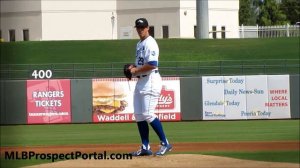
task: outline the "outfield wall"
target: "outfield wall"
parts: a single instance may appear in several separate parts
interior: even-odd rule
[[[93,118],[93,91],[92,87],[94,79],[74,79],[70,80],[63,80],[63,84],[60,80],[1,80],[1,125],[18,124],[38,124],[44,121],[46,123],[95,123],[95,118]],[[205,120],[211,120],[266,119],[273,119],[273,118],[260,117],[253,116],[242,118],[223,117],[214,119],[205,117],[203,110],[207,108],[203,102],[203,98],[207,99],[211,94],[213,98],[220,96],[224,89],[219,92],[210,94],[211,90],[203,90],[204,87],[202,79],[207,79],[204,77],[185,77],[183,78],[178,78],[180,86],[176,92],[174,89],[177,85],[165,90],[165,95],[172,95],[171,99],[179,99],[175,96],[180,96],[180,103],[174,104],[170,106],[170,102],[165,104],[160,105],[166,109],[161,108],[157,110],[162,117],[171,120],[178,121],[178,116],[182,121]],[[282,97],[288,106],[278,109],[287,110],[284,116],[278,115],[274,119],[287,118],[296,119],[300,119],[299,104],[299,75],[288,75],[289,82],[284,82],[289,85],[288,94],[276,97]],[[47,100],[51,100],[51,104],[58,104],[51,107],[41,108],[41,103],[29,100],[29,96],[36,94],[35,96],[38,97],[37,93],[40,89],[39,87],[44,82],[48,86],[44,89],[50,88],[58,90],[52,95],[52,99],[48,97]],[[32,116],[28,117],[28,111],[38,112],[42,109],[46,112],[59,111],[63,116],[52,116],[47,118],[43,118],[31,120]],[[112,116],[107,117],[118,117],[122,119],[118,122],[127,122],[131,120],[132,103],[129,103],[129,112],[124,111],[124,115]],[[231,111],[230,106],[222,105],[215,107],[218,114],[222,114],[218,110],[219,107],[228,114],[228,107]],[[118,79],[118,83],[122,85],[127,85],[127,81]],[[240,99],[243,95],[232,97],[227,97],[224,99]],[[267,87],[273,87],[280,82],[273,82]],[[132,81],[130,90],[132,91],[134,87],[134,81]],[[259,97],[268,96],[263,95],[253,96],[259,100]],[[174,81],[170,81],[166,85],[174,84]],[[249,109],[251,107],[241,106],[241,108]],[[273,109],[275,115],[280,112]],[[258,87],[263,84],[256,82]],[[263,79],[268,77],[258,76]],[[248,77],[239,76],[242,79]],[[270,95],[268,99],[274,98]],[[220,87],[217,84],[213,87]],[[35,107],[32,108],[32,102]],[[223,115],[214,115],[218,117]],[[212,91],[217,90],[213,88]],[[172,111],[171,108],[176,109]],[[173,115],[177,117],[172,118]],[[172,78],[169,80],[175,80]]]

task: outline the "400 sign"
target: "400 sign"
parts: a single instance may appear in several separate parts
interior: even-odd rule
[[[32,74],[30,75],[33,77],[35,78],[33,79],[51,79],[53,74],[51,70],[33,70]]]

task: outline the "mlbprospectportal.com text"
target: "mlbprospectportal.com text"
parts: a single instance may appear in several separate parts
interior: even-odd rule
[[[5,155],[5,160],[51,160],[52,162],[66,160],[75,160],[79,159],[88,160],[130,160],[132,159],[132,155],[127,153],[108,153],[107,151],[101,152],[84,153],[79,151],[77,151],[66,153],[37,153],[33,151],[13,151],[7,152],[6,150]]]

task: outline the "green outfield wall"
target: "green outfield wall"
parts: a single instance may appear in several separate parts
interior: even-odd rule
[[[26,81],[22,80],[7,80],[5,81],[1,81],[1,124],[26,124],[27,122],[27,117],[26,119],[27,114],[26,103]]]
[[[294,118],[300,118],[300,107],[299,109],[300,104],[300,100],[299,95],[300,95],[299,88],[300,88],[299,75],[294,75],[290,76],[290,84],[291,96],[290,94],[291,98],[290,102],[291,104],[291,117]]]
[[[92,84],[92,80],[87,80],[79,79],[77,80],[71,80],[71,100],[72,122],[75,123],[87,123],[92,122],[92,96],[91,98],[92,92],[92,87],[91,89]]]
[[[28,124],[27,109],[28,109],[27,104],[27,80],[1,80],[1,125],[20,124]],[[185,77],[179,78],[180,86],[180,108],[181,120],[184,121],[203,120],[203,90],[202,81],[203,77]],[[70,79],[70,108],[71,114],[69,122],[65,123],[89,123],[93,122],[92,115],[93,111],[92,88],[92,79]],[[289,94],[290,110],[290,119],[300,119],[299,104],[299,75],[290,75],[289,80],[290,96]],[[50,111],[54,109],[49,109]]]

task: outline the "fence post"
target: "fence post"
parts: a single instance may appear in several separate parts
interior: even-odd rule
[[[288,73],[287,63],[287,59],[285,59],[285,73]]]
[[[56,74],[54,73],[55,65],[53,63],[50,65],[50,70],[52,71],[52,75],[51,79],[53,76],[53,74]]]
[[[219,64],[220,68],[220,75],[222,75],[222,61],[220,61],[220,66]]]
[[[242,59],[242,73],[244,76],[244,61]]]
[[[245,34],[244,29],[244,25],[242,23],[241,28],[242,34],[242,38],[244,38],[244,32]]]
[[[93,63],[93,77],[97,76],[94,74],[96,74],[95,71],[95,63]]]
[[[198,75],[200,75],[200,62],[198,60]]]
[[[73,63],[73,79],[75,79],[75,63]]]
[[[289,28],[289,24],[287,23],[286,27],[287,37],[291,36],[290,35]]]
[[[258,39],[259,37],[259,28],[257,23],[256,28],[256,35]]]
[[[179,75],[178,62],[176,62],[176,73],[178,77]]]
[[[10,64],[8,64],[8,78],[9,80],[11,75],[10,72]]]
[[[111,63],[111,77],[113,77],[113,63]]]
[[[29,78],[30,79],[31,79],[31,75],[30,72],[32,72],[31,68],[29,67],[34,67],[32,65],[28,64],[27,67],[27,71]]]

